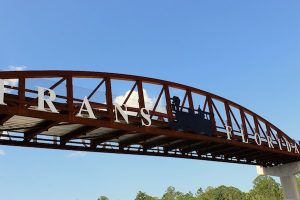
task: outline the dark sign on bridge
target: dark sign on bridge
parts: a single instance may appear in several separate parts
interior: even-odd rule
[[[172,108],[174,115],[175,113],[175,118],[174,120],[169,122],[169,126],[174,129],[178,130],[195,132],[196,133],[205,134],[210,136],[212,132],[211,133],[211,128],[212,124],[210,118],[210,114],[209,112],[205,112],[200,109],[200,105],[199,107],[196,111],[192,109],[188,108],[185,108],[189,111],[185,112],[183,111],[184,107],[179,106],[180,104],[180,98],[176,96],[173,97]]]

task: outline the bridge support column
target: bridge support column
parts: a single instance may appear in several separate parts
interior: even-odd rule
[[[300,162],[293,162],[295,163],[290,163],[278,166],[270,167],[266,167],[257,166],[257,173],[260,175],[264,175],[275,176],[280,177],[280,179],[284,194],[284,199],[287,200],[300,200],[300,197],[296,180],[295,174],[300,173]]]

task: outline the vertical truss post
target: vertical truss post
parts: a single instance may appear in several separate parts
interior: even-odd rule
[[[282,145],[282,148],[284,148],[283,144],[285,143],[284,138],[283,139],[284,135],[280,130],[276,130],[277,136],[281,145]]]
[[[193,101],[192,94],[190,90],[185,91],[187,92],[188,99],[190,111],[191,111],[193,114],[195,109],[194,106]]]
[[[246,124],[245,115],[244,111],[241,109],[240,110],[240,114],[242,123],[242,127],[244,135],[245,140],[248,140],[248,133]]]
[[[228,102],[223,103],[225,104],[226,118],[228,119],[226,120],[227,126],[229,126],[233,128],[232,125],[232,123],[230,113],[230,107],[228,103]]]
[[[213,134],[216,130],[216,123],[213,110],[213,105],[212,98],[209,96],[205,97],[207,98],[207,102],[210,114],[210,118],[212,122],[211,129]]]
[[[112,93],[111,83],[111,79],[109,77],[105,77],[104,80],[105,80],[106,94],[106,102],[107,106],[108,116],[110,120],[110,122],[113,122],[114,115],[113,110]]]
[[[66,77],[66,81],[67,93],[67,101],[68,113],[70,121],[72,119],[73,119],[74,108],[73,103],[74,105],[73,100],[73,78],[71,76],[67,76],[69,77]]]
[[[256,116],[253,116],[253,118],[255,126],[255,132],[260,135],[259,126],[258,121]]]
[[[19,111],[20,113],[23,109],[25,104],[25,79],[24,77],[20,77],[19,79],[18,88],[19,86],[18,91],[19,109],[18,107]]]
[[[138,98],[139,108],[142,109],[140,108],[145,108],[144,94],[143,91],[142,81],[138,80],[135,82],[137,83],[138,93]]]
[[[173,118],[173,114],[171,104],[171,99],[169,89],[170,88],[166,85],[163,86],[165,93],[166,105],[167,113],[169,121],[171,121]]]

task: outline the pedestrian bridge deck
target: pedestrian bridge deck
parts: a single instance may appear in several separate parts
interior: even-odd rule
[[[278,165],[300,160],[299,147],[295,141],[277,127],[253,112],[231,101],[216,95],[201,90],[176,83],[144,77],[120,74],[93,72],[61,71],[23,71],[21,72],[0,72],[0,78],[3,82],[4,104],[0,105],[0,144],[17,146],[98,152],[174,157],[266,166]],[[52,112],[45,102],[45,111],[41,111],[38,107],[39,101],[37,86],[42,85],[46,78],[55,78],[56,82],[47,88],[56,93],[56,99],[52,102],[58,113]],[[84,98],[76,97],[76,91],[77,87],[74,83],[76,78],[83,78],[94,83],[96,79],[98,82],[86,96],[96,119],[91,118],[87,109],[81,110]],[[116,80],[128,81],[133,87],[126,93],[119,107],[128,112],[128,123],[121,114],[115,107],[116,99],[113,94],[115,89],[112,83]],[[206,129],[196,129],[201,122],[194,123],[175,118],[177,114],[181,112],[196,116],[200,112],[206,112],[210,121],[209,125],[204,125]],[[158,88],[155,101],[151,106],[147,105],[145,85],[153,85]],[[151,126],[142,125],[142,121],[146,123],[150,122],[141,116],[141,109],[145,107],[149,109],[148,113],[151,120]],[[171,97],[181,92],[180,103],[176,109]],[[136,104],[132,103],[131,96],[136,94],[138,98]],[[43,96],[48,99],[51,95],[49,91],[45,90]],[[186,126],[171,127],[170,123],[184,124]],[[37,85],[28,84],[34,79]],[[76,116],[82,110],[82,116]],[[197,98],[202,100],[196,101]]]

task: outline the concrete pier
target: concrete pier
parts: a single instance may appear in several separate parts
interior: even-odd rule
[[[283,164],[285,165],[264,168],[266,167],[257,166],[257,173],[260,175],[264,175],[275,176],[280,177],[281,184],[283,188],[284,196],[285,200],[300,200],[300,197],[296,180],[295,174],[296,174],[300,173],[300,162],[294,162],[296,163]]]

